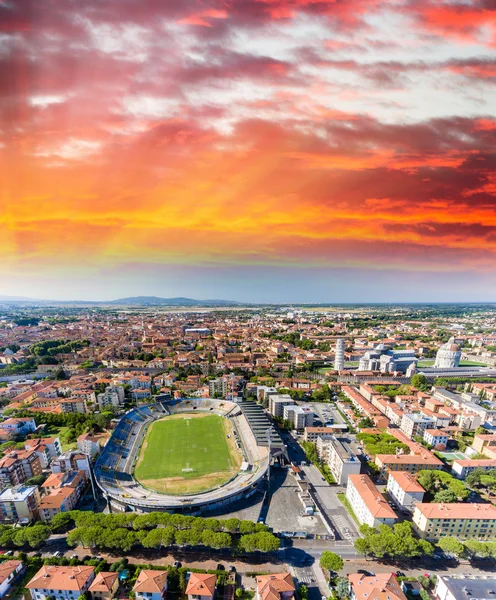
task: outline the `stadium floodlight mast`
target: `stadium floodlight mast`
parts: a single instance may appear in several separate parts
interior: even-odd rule
[[[96,494],[95,487],[93,479],[92,467],[91,463],[90,456],[87,452],[80,452],[85,456],[88,468],[88,472],[92,490],[93,498],[95,502],[96,500]]]
[[[270,471],[271,456],[271,452],[272,436],[275,431],[273,426],[270,426],[266,431],[267,441],[268,439],[269,456],[268,467],[267,474],[268,486],[270,489],[270,477],[271,469]]]

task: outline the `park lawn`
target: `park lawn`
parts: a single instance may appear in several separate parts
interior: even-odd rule
[[[192,493],[212,488],[229,480],[240,467],[241,457],[235,448],[233,437],[227,439],[227,432],[231,433],[227,420],[217,415],[187,414],[182,413],[159,420],[151,424],[141,448],[134,474],[136,479],[146,487],[160,492],[175,493]]]

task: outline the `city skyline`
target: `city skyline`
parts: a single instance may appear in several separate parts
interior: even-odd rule
[[[105,300],[140,295],[280,303],[488,301],[496,299],[496,223],[495,12],[490,1],[401,0],[385,3],[368,0],[261,0],[140,2],[136,0],[43,5],[31,1],[0,2],[0,225],[0,294],[64,300]]]

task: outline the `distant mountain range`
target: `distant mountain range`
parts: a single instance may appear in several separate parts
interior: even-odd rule
[[[0,295],[0,303],[11,304],[58,305],[80,305],[103,306],[109,305],[132,306],[173,306],[182,307],[199,306],[203,307],[226,306],[239,306],[240,303],[233,301],[214,299],[200,300],[184,297],[164,298],[153,296],[143,296],[129,297],[108,301],[72,301],[44,300],[31,298],[20,296],[12,296]]]
[[[152,296],[137,296],[118,299],[113,301],[105,302],[105,304],[130,305],[135,306],[234,306],[239,305],[239,302],[216,299],[198,300],[184,297],[164,298]]]

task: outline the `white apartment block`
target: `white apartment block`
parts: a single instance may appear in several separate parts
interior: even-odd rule
[[[422,437],[426,428],[434,428],[435,424],[434,420],[419,413],[410,413],[403,415],[400,426],[400,430],[410,439],[418,435]]]
[[[361,465],[360,461],[345,441],[335,438],[328,440],[324,440],[318,437],[317,442],[317,450],[319,457],[327,463],[335,480],[339,485],[343,485],[347,482],[349,475],[355,474],[359,474],[361,469]]]
[[[397,516],[372,481],[368,475],[353,474],[348,476],[346,496],[360,524],[366,524],[373,528],[383,524],[391,526],[397,521]]]
[[[283,415],[284,420],[289,420],[292,424],[294,429],[298,430],[302,430],[306,427],[313,425],[314,414],[312,410],[308,407],[302,407],[294,405],[285,405]]]
[[[442,444],[446,446],[448,442],[448,434],[438,429],[425,429],[423,436],[423,440],[429,445],[434,447],[438,445],[438,444]]]
[[[413,475],[405,471],[390,471],[387,486],[387,492],[395,504],[401,509],[412,511],[417,503],[422,503],[425,492],[424,488],[419,484]]]
[[[284,408],[287,406],[294,406],[295,404],[293,400],[289,395],[285,394],[280,395],[278,394],[270,394],[269,399],[268,408],[271,415],[278,417],[283,418],[284,414]]]

